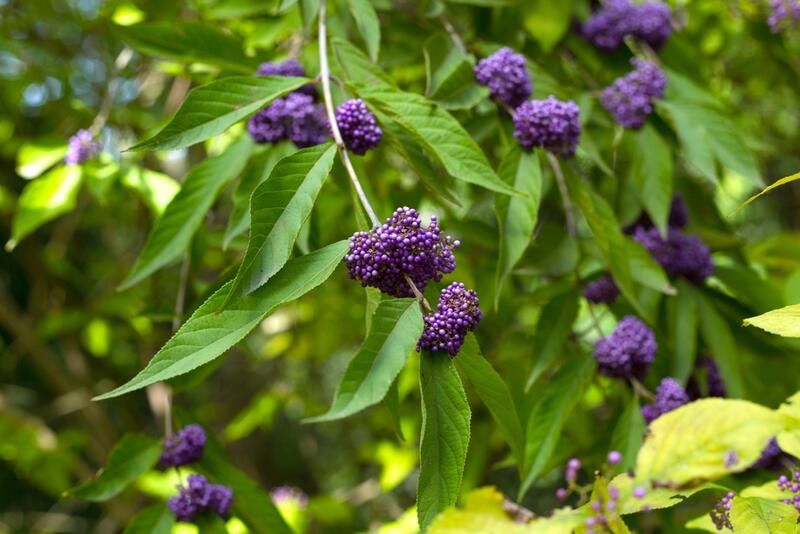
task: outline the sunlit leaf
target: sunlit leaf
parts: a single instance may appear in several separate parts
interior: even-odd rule
[[[768,186],[758,193],[752,196],[739,206],[736,211],[738,211],[752,202],[763,195],[776,188],[798,180],[800,180],[800,173],[795,173],[795,174],[782,178],[776,181]]]
[[[19,197],[12,225],[12,234],[6,245],[7,250],[13,249],[18,242],[42,225],[71,210],[75,207],[82,180],[82,174],[80,166],[75,165],[59,166],[47,174],[28,183]]]
[[[782,502],[754,497],[750,498],[734,497],[730,513],[731,524],[735,532],[781,534],[795,534],[800,532],[800,527],[797,523],[797,510],[791,505]]]
[[[650,424],[648,433],[638,457],[636,470],[637,480],[653,480],[660,486],[679,487],[693,483],[717,479],[732,473],[743,471],[759,458],[765,443],[785,428],[788,418],[772,410],[748,401],[717,398],[709,398],[696,401],[661,416]]]
[[[32,141],[24,144],[17,151],[16,173],[23,178],[30,179],[38,177],[54,165],[64,160],[67,150],[67,146],[63,139],[57,138]]]
[[[800,337],[800,304],[796,304],[767,312],[761,315],[744,319],[743,324],[746,326],[755,326],[770,333],[786,337]]]
[[[139,193],[143,200],[156,216],[160,216],[178,192],[180,189],[180,184],[175,180],[169,176],[143,167],[132,167],[123,175],[121,180],[123,184]]]
[[[516,523],[505,511],[503,507],[504,497],[495,487],[484,487],[470,492],[466,494],[460,507],[449,508],[439,515],[427,531],[431,534],[450,534],[487,533],[494,532],[506,534],[523,534],[528,532],[524,524]]]

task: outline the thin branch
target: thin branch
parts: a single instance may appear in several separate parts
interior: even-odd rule
[[[327,1],[323,0],[320,5],[318,38],[319,42],[320,75],[326,112],[337,149],[341,160],[347,172],[354,189],[373,226],[377,227],[381,224],[362,187],[351,161],[337,122],[334,109],[330,86],[331,75],[328,61],[327,42],[326,9]],[[431,308],[424,296],[409,277],[404,276],[424,312],[431,313]]]
[[[443,26],[454,43],[458,49],[462,52],[466,52],[467,49],[463,40],[454,27],[446,17],[443,15],[439,17],[439,18]]]
[[[655,400],[655,395],[651,392],[634,377],[630,377],[629,379],[637,397],[642,397],[648,400]]]
[[[559,189],[562,199],[563,207],[565,215],[568,234],[571,238],[576,236],[576,228],[573,213],[573,209],[566,184],[562,169],[558,160],[552,153],[547,152],[547,158],[554,173],[557,185]]]
[[[319,22],[319,43],[320,71],[325,106],[332,133],[342,162],[361,202],[364,209],[367,213],[373,226],[379,226],[380,222],[363,189],[352,165],[336,120],[330,86],[330,71],[328,61],[327,42],[326,9],[327,1],[323,0],[320,5]]]
[[[114,65],[114,69],[110,74],[110,80],[99,111],[89,129],[94,136],[98,134],[107,121],[110,114],[119,85],[115,77],[120,71],[124,69],[133,57],[133,50],[127,46],[124,47],[115,60]]]

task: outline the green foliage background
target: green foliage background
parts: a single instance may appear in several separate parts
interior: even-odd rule
[[[461,240],[457,271],[443,282],[458,280],[479,291],[485,318],[457,362],[472,411],[471,436],[460,492],[491,484],[513,499],[526,487],[521,504],[540,515],[551,511],[566,459],[578,455],[587,466],[599,466],[611,447],[624,451],[626,466],[634,466],[641,426],[630,388],[588,372],[592,317],[578,290],[586,279],[610,267],[630,297],[599,313],[601,330],[609,334],[619,316],[637,312],[655,326],[660,349],[645,385],[652,390],[663,376],[689,377],[696,355],[713,354],[719,362],[731,396],[774,408],[798,390],[798,342],[740,326],[743,319],[800,301],[799,188],[788,184],[738,212],[736,208],[757,189],[800,170],[800,32],[770,33],[765,2],[713,0],[671,3],[682,25],[659,56],[670,78],[666,97],[641,133],[621,132],[598,103],[597,91],[628,70],[629,47],[607,56],[594,51],[573,29],[591,11],[588,1],[440,0],[336,0],[327,6],[336,102],[357,91],[368,103],[391,138],[355,166],[381,219],[403,204],[440,216],[444,230]],[[249,76],[259,63],[298,51],[311,79],[319,72],[314,0],[81,1],[7,0],[0,7],[0,240],[12,242],[0,254],[0,530],[11,532],[118,532],[140,511],[173,493],[174,478],[150,470],[110,500],[93,503],[62,495],[105,466],[112,447],[127,433],[161,436],[163,411],[158,388],[97,403],[90,399],[128,382],[170,338],[180,277],[188,279],[182,322],[236,273],[248,247],[249,193],[294,146],[255,147],[242,138],[242,121],[186,143],[151,145],[154,151],[123,151],[149,138],[177,111],[190,88],[236,76]],[[297,529],[312,532],[414,532],[421,422],[418,354],[411,352],[387,401],[340,421],[303,425],[303,419],[325,413],[349,361],[360,349],[377,298],[349,279],[341,264],[329,279],[300,298],[279,306],[221,358],[171,380],[178,421],[200,421],[214,436],[218,457],[200,469],[235,481],[229,462],[265,488],[296,485],[312,497]],[[553,94],[579,102],[584,131],[576,161],[565,165],[579,236],[567,236],[561,200],[545,157],[518,155],[509,122],[474,81],[470,65],[503,44],[526,54],[537,98]],[[691,210],[690,229],[713,249],[717,272],[703,287],[667,279],[627,244],[623,258],[610,256],[619,226],[632,222],[643,208],[663,223],[673,190],[680,192]],[[365,223],[338,159],[310,214],[285,251],[288,271],[299,257],[345,239]],[[503,181],[465,166],[466,157],[446,157],[396,125],[430,102],[398,91],[426,96],[463,126]],[[209,205],[191,204],[175,216],[164,253],[147,273],[134,267],[156,221],[183,182],[208,168]],[[699,493],[674,508],[633,517],[628,526],[642,532],[684,532],[686,521],[706,513],[720,491]],[[75,170],[59,166],[69,136],[99,116],[104,119],[102,157]],[[482,353],[511,391],[493,406],[485,390]],[[770,482],[771,473],[753,472],[717,481],[735,489]],[[292,89],[264,82],[263,99]],[[445,30],[450,23],[468,48],[462,53]],[[161,508],[153,508],[136,521],[156,525]],[[496,193],[510,186],[528,193],[527,199]],[[463,148],[471,142],[459,130],[446,133]],[[147,455],[153,443],[141,437],[136,453]],[[434,303],[439,286],[427,292]]]

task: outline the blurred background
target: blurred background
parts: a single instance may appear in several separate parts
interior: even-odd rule
[[[119,497],[101,506],[60,497],[103,465],[112,446],[125,431],[161,435],[159,405],[142,392],[96,404],[88,399],[128,380],[170,336],[181,266],[168,267],[134,288],[118,292],[155,219],[177,190],[191,165],[221,150],[242,128],[187,150],[153,153],[123,152],[173,114],[191,88],[222,75],[251,73],[261,61],[285,57],[295,49],[312,77],[317,71],[315,31],[305,31],[295,0],[0,0],[0,241],[9,243],[0,253],[0,532],[120,532],[137,509],[173,494],[174,478],[159,472],[149,473]],[[176,411],[204,424],[226,448],[232,461],[267,489],[289,485],[303,492],[293,520],[298,532],[413,532],[419,410],[415,357],[399,381],[404,441],[398,439],[387,411],[380,405],[343,423],[301,425],[301,418],[325,411],[344,367],[364,336],[365,294],[340,267],[329,281],[299,301],[282,307],[225,357],[173,383]],[[755,190],[750,180],[722,167],[715,187],[676,163],[677,186],[691,208],[692,232],[702,236],[729,271],[709,290],[726,310],[729,340],[740,353],[751,399],[773,406],[796,390],[800,363],[796,344],[738,328],[740,319],[800,299],[800,187],[785,187],[731,217],[734,208]],[[681,28],[661,54],[663,62],[715,96],[754,155],[765,184],[800,170],[800,33],[769,31],[766,1],[696,0],[673,3]],[[491,198],[478,189],[463,191],[473,202],[461,211],[431,196],[396,153],[386,148],[358,162],[382,218],[402,204],[445,216],[447,232],[470,243],[458,250],[460,280],[478,289],[488,313],[478,333],[485,353],[520,398],[535,351],[533,336],[540,316],[558,284],[597,267],[576,262],[593,244],[564,238],[559,200],[551,191],[543,205],[536,240],[492,310],[497,239]],[[627,57],[601,57],[573,29],[592,9],[587,1],[501,3],[511,7],[493,8],[491,1],[442,4],[439,0],[374,0],[382,23],[380,65],[406,90],[425,92],[424,41],[442,35],[444,14],[478,57],[494,42],[518,47],[531,59],[537,95],[555,86],[561,94],[579,98],[592,93],[586,77],[604,86],[626,68]],[[540,513],[553,508],[564,460],[574,453],[600,464],[610,437],[596,429],[613,427],[624,402],[618,386],[598,378],[582,396],[564,431],[552,464],[523,504]],[[229,221],[243,204],[233,183],[220,197],[192,243],[186,311],[201,303],[243,253],[248,232],[231,228]],[[473,402],[473,431],[463,489],[491,483],[513,496],[519,481],[486,408]],[[29,204],[41,223],[19,239],[12,239],[12,221],[25,188],[62,170],[67,139],[79,129],[95,127],[103,147],[100,157],[80,167],[78,181],[56,179]],[[301,239],[301,250],[312,250],[355,231],[350,193],[342,169],[337,167]],[[503,151],[493,140],[508,133],[485,98],[475,109],[454,111],[496,164]],[[641,532],[682,532],[685,521],[709,509],[702,499],[638,520]],[[625,183],[595,171],[600,189],[612,196],[621,223],[633,221],[640,206],[624,198]],[[615,131],[601,109],[592,109],[586,119],[598,149],[611,163]],[[220,39],[215,57],[170,33],[197,23]],[[331,32],[360,44],[345,2],[332,2]],[[273,161],[293,148],[277,145],[268,156]]]

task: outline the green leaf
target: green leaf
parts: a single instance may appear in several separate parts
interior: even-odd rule
[[[463,505],[459,508],[453,507],[446,510],[437,517],[428,530],[429,534],[452,534],[483,533],[524,534],[528,531],[525,525],[514,521],[504,510],[504,496],[495,487],[484,487],[470,492],[463,498]]]
[[[690,403],[659,417],[649,425],[649,431],[638,457],[636,470],[637,480],[649,480],[660,486],[678,487],[706,480],[714,480],[746,469],[759,458],[766,442],[784,429],[790,420],[782,414],[751,402],[740,400],[716,398],[707,398]]]
[[[196,465],[199,471],[215,483],[222,484],[231,488],[234,494],[232,509],[232,514],[241,519],[253,534],[293,534],[269,496],[262,488],[260,484],[250,478],[228,462],[223,452],[216,443],[211,442],[206,445],[202,459]]]
[[[795,534],[800,532],[800,527],[797,523],[797,510],[789,504],[761,498],[743,498],[738,496],[733,499],[730,514],[731,524],[735,532],[773,534]]]
[[[542,185],[542,176],[538,157],[534,154],[525,153],[515,147],[506,156],[501,163],[499,171],[500,177],[508,184],[527,195],[526,197],[496,196],[495,201],[495,211],[498,223],[499,237],[499,250],[496,274],[495,309],[497,309],[502,288],[509,275],[531,242],[538,217]]]
[[[362,346],[349,363],[335,394],[335,398],[329,410],[324,414],[306,419],[305,422],[323,422],[337,420],[358,412],[383,400],[395,379],[403,368],[408,357],[414,350],[423,328],[422,313],[416,299],[388,299],[380,302],[371,322],[371,327]]]
[[[526,392],[530,389],[540,376],[552,366],[558,356],[564,350],[566,342],[572,330],[572,325],[577,317],[579,306],[579,294],[576,289],[556,296],[543,307],[540,314],[535,328],[533,341],[534,363],[526,384]]]
[[[627,471],[635,466],[638,452],[642,444],[646,429],[646,425],[642,414],[637,396],[631,395],[630,400],[625,404],[625,409],[619,418],[612,434],[610,449],[618,451],[622,454],[622,461],[615,467],[619,471]]]
[[[192,90],[168,124],[153,136],[129,148],[129,150],[165,150],[182,148],[196,144],[223,132],[232,125],[264,107],[276,99],[285,95],[309,82],[307,78],[271,76],[236,76],[217,80]]]
[[[632,279],[644,286],[669,295],[675,294],[675,290],[670,283],[663,269],[642,245],[628,236],[623,236],[624,245],[629,265]]]
[[[173,515],[169,509],[164,503],[160,503],[145,509],[137,514],[131,521],[125,529],[123,534],[170,534],[175,523]]]
[[[735,213],[768,192],[776,188],[798,180],[800,180],[800,172],[794,174],[780,179],[771,184],[758,193],[754,195],[749,198],[737,208],[734,212]]]
[[[268,145],[265,150],[255,155],[248,163],[237,186],[232,195],[233,208],[229,217],[223,240],[223,248],[227,249],[232,241],[242,233],[249,228],[251,222],[250,215],[250,202],[253,191],[268,178],[278,161],[295,150],[293,146],[288,143],[280,143],[276,145]]]
[[[42,225],[74,209],[82,180],[82,174],[80,166],[74,165],[59,166],[43,176],[32,181],[25,186],[19,198],[12,225],[12,234],[6,245],[6,250],[11,250],[24,238]]]
[[[38,177],[57,163],[63,162],[67,151],[67,146],[64,142],[63,138],[56,138],[52,139],[43,139],[31,141],[21,145],[17,153],[16,173],[20,176],[27,179],[32,179]]]
[[[343,257],[348,247],[347,241],[340,241],[306,255],[292,259],[266,284],[248,296],[234,299],[224,309],[220,309],[230,287],[230,283],[223,286],[202,304],[150,361],[147,366],[130,381],[112,391],[99,396],[95,400],[112,398],[188,372],[217,358],[242,339],[279,305],[297,299],[326,280],[331,274]]]
[[[298,3],[301,13],[301,17],[303,22],[303,28],[307,31],[314,22],[318,15],[320,10],[321,0],[300,0]]]
[[[632,134],[633,143],[633,155],[629,172],[630,180],[635,186],[639,195],[639,200],[661,233],[666,233],[672,199],[673,179],[673,163],[670,147],[651,125],[647,124],[643,129]]]
[[[757,316],[748,318],[743,321],[744,326],[755,326],[770,333],[785,337],[800,337],[800,304],[796,304],[773,310]]]
[[[596,241],[599,248],[607,263],[613,278],[621,292],[642,318],[647,316],[640,304],[633,282],[632,271],[630,265],[629,247],[621,230],[618,222],[610,205],[600,196],[590,189],[581,177],[570,174],[568,182],[569,191],[582,212]]]
[[[121,182],[126,186],[136,191],[142,198],[145,203],[157,217],[161,215],[180,189],[179,183],[168,175],[145,168],[141,167],[132,167],[122,175]]]
[[[231,285],[227,301],[243,294],[248,294],[264,284],[284,266],[289,258],[302,226],[310,215],[317,197],[331,170],[336,153],[335,145],[326,143],[297,151],[278,162],[267,180],[256,188],[251,197],[251,226],[249,243],[240,267]]]
[[[738,354],[737,346],[729,327],[711,301],[703,297],[697,298],[697,302],[701,336],[713,355],[719,367],[728,395],[734,398],[743,398],[745,394],[744,380],[742,374],[741,364]]]
[[[521,464],[523,458],[524,436],[519,416],[508,386],[500,375],[484,357],[481,353],[479,345],[474,335],[469,333],[463,346],[454,362],[461,373],[466,376],[475,389],[478,396],[488,409],[517,461]]]
[[[674,355],[672,359],[672,370],[671,375],[684,384],[693,371],[696,355],[699,324],[698,309],[694,289],[685,281],[679,279],[677,297],[668,301],[668,309],[669,331]]]
[[[393,428],[399,441],[405,441],[404,433],[402,428],[400,412],[400,396],[398,382],[399,378],[396,378],[392,383],[383,401],[383,404],[390,416]]]
[[[430,154],[440,162],[452,177],[505,194],[520,194],[502,181],[491,168],[486,157],[480,148],[452,115],[421,95],[405,92],[388,87],[359,86],[357,90],[360,96],[394,120],[418,141]]]
[[[579,354],[566,362],[562,368],[536,392],[538,401],[530,413],[526,430],[525,457],[522,484],[520,488],[518,500],[522,500],[523,496],[545,469],[552,456],[567,418],[573,407],[581,397],[583,389],[590,379],[594,369],[594,359],[584,354]]]
[[[192,238],[201,224],[223,186],[244,168],[253,143],[245,136],[226,149],[221,155],[204,160],[189,171],[180,190],[156,221],[142,250],[127,277],[120,285],[120,289],[129,288],[180,257],[188,247]]]
[[[380,22],[378,16],[370,0],[348,0],[348,6],[351,14],[355,20],[358,29],[366,46],[370,59],[375,63],[378,59],[381,37]]]
[[[467,109],[472,108],[488,96],[488,90],[476,83],[473,68],[473,62],[470,56],[456,46],[448,35],[440,32],[428,39],[423,48],[427,77],[426,95],[446,109]]]
[[[570,26],[572,20],[574,7],[572,1],[562,2],[554,2],[550,0],[529,0],[524,3],[523,22],[525,28],[534,38],[546,53],[550,52],[557,43],[563,38]]]
[[[480,6],[489,7],[505,7],[515,5],[519,0],[446,0],[446,2],[456,4],[460,4]]]
[[[334,56],[336,60],[340,70],[344,73],[347,80],[354,82],[372,85],[379,85],[390,86],[394,85],[391,77],[378,66],[371,61],[361,50],[351,43],[345,40],[334,37],[331,41]]]
[[[456,503],[459,494],[470,436],[470,408],[460,378],[451,360],[446,354],[423,352],[420,357],[420,387],[422,402],[422,422],[420,452],[420,468],[417,492],[417,513],[421,532],[425,532],[438,514]]]
[[[194,62],[213,65],[237,72],[246,73],[253,72],[258,65],[258,61],[245,55],[242,42],[231,34],[223,32],[213,26],[197,22],[173,21],[146,22],[128,26],[117,26],[115,29],[130,46],[142,53],[175,60],[184,63]]]
[[[156,440],[146,436],[131,434],[127,434],[115,445],[110,454],[106,467],[100,471],[98,477],[81,485],[70,491],[69,495],[81,499],[96,502],[104,502],[114,497],[140,476],[154,467],[161,453],[161,444]]]

